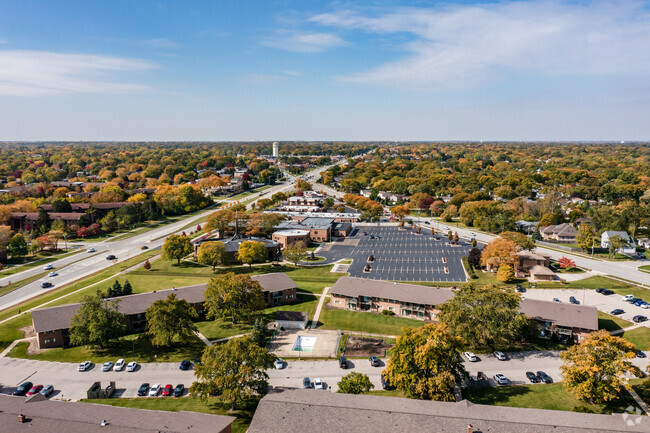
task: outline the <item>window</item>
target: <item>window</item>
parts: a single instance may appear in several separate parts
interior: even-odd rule
[[[48,344],[56,342],[56,338],[51,338],[53,339],[45,339],[44,342],[46,344]]]
[[[292,299],[293,297],[293,295],[287,295],[287,299]]]
[[[390,311],[394,311],[394,307],[390,307],[388,308]]]

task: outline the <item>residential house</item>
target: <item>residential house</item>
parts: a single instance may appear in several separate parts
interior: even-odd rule
[[[530,278],[535,281],[542,280],[551,281],[555,279],[556,277],[555,273],[549,268],[550,264],[550,256],[547,254],[535,253],[528,251],[521,251],[517,254],[518,259],[515,265],[515,275],[519,278]]]
[[[632,237],[628,235],[628,233],[624,231],[606,231],[601,234],[601,248],[610,249],[610,239],[615,236],[617,236],[623,241],[623,245],[615,250],[616,252],[622,254],[635,254],[636,250],[635,243]]]
[[[553,241],[567,243],[574,243],[578,234],[578,230],[570,224],[566,223],[556,225],[550,225],[539,229],[540,234],[544,240],[548,240]]]
[[[650,249],[650,238],[645,237],[643,238],[639,238],[637,241],[638,245],[646,249]]]
[[[516,229],[526,234],[529,234],[535,231],[539,222],[534,222],[522,220],[520,220],[515,222]]]

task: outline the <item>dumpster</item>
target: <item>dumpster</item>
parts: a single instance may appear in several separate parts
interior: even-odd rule
[[[96,399],[109,398],[114,393],[115,389],[115,382],[111,381],[107,387],[103,389],[101,386],[101,382],[94,382],[88,390],[87,393],[87,399]]]

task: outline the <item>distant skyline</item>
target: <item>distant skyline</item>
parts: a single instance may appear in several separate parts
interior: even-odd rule
[[[650,3],[646,1],[566,1],[442,2],[378,0],[325,2],[292,0],[146,1],[0,1],[0,141],[173,141],[376,140],[641,141],[650,140]]]

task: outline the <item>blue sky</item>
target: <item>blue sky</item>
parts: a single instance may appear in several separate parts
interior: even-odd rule
[[[650,139],[650,12],[647,2],[579,2],[549,1],[490,2],[378,1],[151,1],[0,1],[0,140],[646,140]]]

